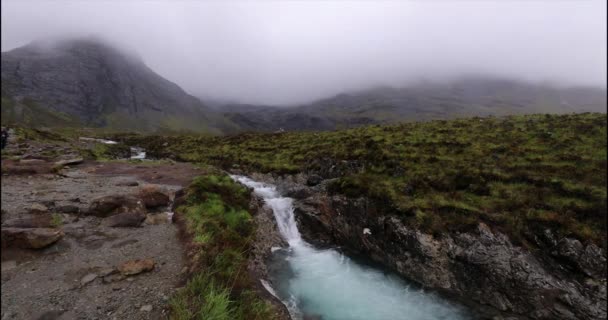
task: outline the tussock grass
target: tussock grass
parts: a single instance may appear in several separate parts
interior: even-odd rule
[[[294,132],[267,134],[249,133],[225,137],[183,136],[129,136],[126,140],[146,148],[149,154],[218,166],[227,169],[235,167],[252,172],[294,173],[301,172],[316,173],[328,178],[338,178],[330,187],[330,191],[354,197],[364,196],[373,200],[388,214],[400,215],[405,222],[439,235],[444,232],[466,228],[479,221],[484,221],[510,235],[513,239],[525,242],[537,230],[550,227],[559,237],[569,236],[606,246],[606,202],[607,165],[606,114],[583,113],[560,115],[534,115],[443,120],[385,126],[375,125],[331,132]]]
[[[273,306],[259,298],[253,290],[253,281],[247,271],[247,254],[252,241],[254,226],[248,209],[249,199],[249,191],[222,173],[196,177],[188,189],[184,205],[177,208],[176,212],[190,240],[191,251],[195,253],[193,262],[196,271],[183,289],[171,299],[172,319],[182,320],[189,319],[221,320],[246,319],[257,319],[262,320],[275,318]]]

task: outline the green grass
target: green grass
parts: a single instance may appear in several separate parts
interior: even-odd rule
[[[252,240],[254,225],[248,207],[250,194],[246,188],[234,182],[226,175],[218,173],[195,178],[187,191],[186,204],[179,207],[176,211],[185,228],[193,246],[198,253],[194,262],[199,269],[189,281],[186,286],[171,299],[172,319],[215,319],[219,320],[246,319],[274,319],[273,306],[262,300],[252,291],[253,281],[247,271],[247,256]]]
[[[271,172],[281,174],[303,172],[320,174],[326,178],[337,178],[330,185],[330,192],[356,197],[364,196],[371,199],[387,214],[400,216],[404,222],[440,236],[444,232],[464,230],[483,221],[511,236],[514,240],[524,242],[541,228],[550,228],[562,236],[569,236],[606,246],[606,169],[607,163],[606,114],[583,113],[560,115],[537,115],[459,119],[383,126],[376,125],[330,132],[292,132],[276,134],[258,134],[250,133],[224,137],[187,136],[122,136],[126,142],[144,147],[150,156],[171,157],[179,160],[205,163],[227,169],[237,167],[249,172]]]

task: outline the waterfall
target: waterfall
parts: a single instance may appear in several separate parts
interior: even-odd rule
[[[446,301],[433,294],[412,287],[396,275],[357,263],[335,250],[317,250],[301,238],[294,216],[293,199],[281,196],[274,186],[254,181],[247,177],[232,175],[233,179],[253,189],[255,193],[263,198],[265,202],[272,210],[281,235],[289,243],[289,248],[283,251],[283,259],[285,267],[281,275],[275,275],[276,294],[286,305],[293,319],[311,318],[326,320],[391,320],[395,319],[420,320],[457,320],[472,319],[465,310]],[[275,254],[280,250],[272,250]]]

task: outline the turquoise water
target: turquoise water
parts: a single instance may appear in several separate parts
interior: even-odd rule
[[[413,287],[398,277],[382,270],[358,263],[333,249],[321,250],[313,247],[301,238],[293,213],[292,199],[280,196],[274,186],[256,182],[243,176],[232,176],[238,181],[254,189],[256,193],[264,198],[267,204],[272,208],[280,232],[289,244],[289,248],[278,250],[275,257],[277,268],[273,277],[276,294],[282,299],[295,319],[305,318],[328,320],[390,320],[394,319],[421,320],[448,319],[453,320],[470,319],[465,310],[442,299],[435,295]]]

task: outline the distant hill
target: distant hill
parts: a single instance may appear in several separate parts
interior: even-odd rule
[[[177,85],[162,77],[146,66],[141,59],[118,50],[102,42],[88,39],[79,39],[48,44],[34,43],[2,53],[2,123],[13,122],[49,126],[81,125],[128,130],[154,131],[161,130],[193,130],[214,133],[234,132],[235,126],[221,115],[207,107],[198,99],[188,94]]]
[[[291,108],[284,108],[235,104],[224,105],[221,109],[227,117],[244,129],[251,130],[273,131],[281,128],[285,130],[326,130],[370,124],[391,123],[401,121],[415,121],[473,116],[506,115],[541,113],[606,112],[606,90],[586,87],[560,88],[517,81],[493,78],[469,77],[446,83],[422,83],[403,88],[382,87],[357,92],[341,94],[309,104]]]

